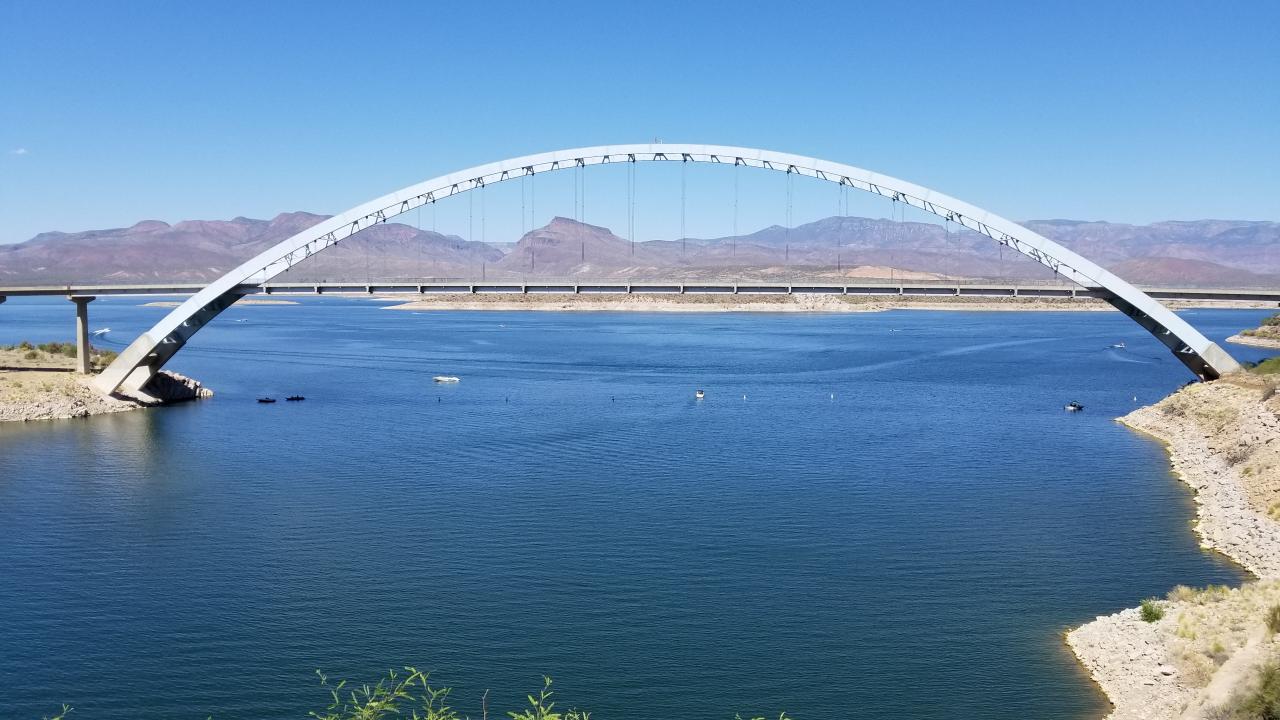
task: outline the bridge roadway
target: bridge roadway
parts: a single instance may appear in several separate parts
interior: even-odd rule
[[[371,282],[293,282],[241,285],[238,289],[245,295],[326,295],[515,293],[520,294],[558,293],[579,294],[825,294],[874,296],[989,297],[1104,298],[1107,290],[1060,285],[978,283],[872,283],[840,284],[818,281],[794,281],[770,283],[742,283],[683,281],[555,280],[521,281],[499,280],[433,280],[429,281],[416,280],[391,280]],[[79,298],[105,296],[192,295],[204,288],[206,284],[72,284],[58,285],[0,287],[0,303],[7,297],[40,296],[60,296]],[[1280,302],[1280,288],[1259,289],[1141,287],[1146,294],[1159,300],[1204,301]]]
[[[740,283],[637,281],[632,282],[563,280],[533,282],[434,280],[398,280],[360,283],[334,282],[242,284],[236,287],[241,295],[404,295],[531,294],[565,293],[580,294],[815,294],[881,296],[1021,298],[1107,298],[1107,289],[1054,285],[970,283],[880,283],[834,284],[820,282]],[[203,284],[139,284],[133,285],[73,284],[53,286],[0,286],[0,304],[10,297],[39,296],[63,296],[75,303],[77,358],[77,369],[83,374],[90,373],[88,303],[100,296],[160,296],[193,295],[207,287]],[[1160,300],[1280,302],[1280,289],[1214,289],[1142,288],[1151,297]]]

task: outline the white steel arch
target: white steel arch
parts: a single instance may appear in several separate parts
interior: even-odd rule
[[[592,147],[543,153],[500,161],[437,177],[366,202],[290,237],[235,268],[196,293],[127,347],[94,382],[102,392],[112,393],[122,388],[136,393],[202,327],[242,296],[241,285],[264,283],[303,260],[368,227],[440,199],[502,181],[553,170],[602,164],[650,161],[701,162],[750,166],[817,178],[897,200],[974,230],[1031,258],[1081,286],[1102,292],[1104,298],[1154,335],[1198,377],[1209,380],[1239,369],[1239,365],[1222,349],[1154,299],[1093,262],[1016,223],[972,205],[918,185],[856,167],[808,157],[758,149],[700,144],[638,144]]]

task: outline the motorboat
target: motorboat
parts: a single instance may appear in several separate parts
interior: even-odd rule
[[[705,392],[699,388],[695,393],[695,398],[700,400],[705,397]]]
[[[91,336],[96,337],[100,337],[110,332],[110,328],[100,328],[102,329],[95,330],[90,333]]]
[[[257,401],[258,403],[267,404],[272,404],[277,402],[276,399],[267,397],[268,398],[258,398]]]
[[[1064,409],[1069,412],[1076,412],[1084,410],[1084,406],[1077,402],[1073,401],[1064,406]]]
[[[456,383],[460,382],[460,378],[453,376],[449,376],[439,375],[433,377],[433,381],[437,383]]]
[[[1125,343],[1123,341],[1115,343],[1110,346],[1110,348],[1115,349],[1125,349],[1126,347]]]
[[[287,396],[286,401],[295,402],[304,401],[306,397],[299,395]]]

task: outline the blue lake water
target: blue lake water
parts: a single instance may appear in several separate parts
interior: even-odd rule
[[[720,718],[785,710],[795,718],[1087,718],[1104,712],[1105,702],[1061,643],[1062,630],[1181,584],[1238,583],[1240,570],[1196,546],[1190,494],[1170,475],[1161,445],[1113,423],[1115,417],[1167,394],[1191,377],[1162,347],[1119,313],[961,313],[911,311],[842,315],[391,312],[368,300],[320,299],[289,307],[232,307],[170,364],[216,389],[212,401],[83,420],[0,425],[0,718],[39,718],[67,702],[94,720],[299,718],[327,703],[313,672],[369,680],[387,668],[414,663],[454,690],[454,705],[476,717],[486,688],[491,710],[515,709],[547,673],[555,678],[560,705],[590,708],[594,718]],[[64,300],[11,300],[0,308],[0,343],[69,338],[73,308]],[[102,299],[91,305],[92,326],[113,328],[101,344],[122,345],[165,313],[133,299]],[[1268,312],[1197,310],[1185,317],[1217,341],[1257,322]],[[305,403],[255,404],[256,395],[307,395]],[[459,375],[457,386],[434,385],[435,374]],[[1070,399],[1087,405],[1084,414],[1062,412]],[[1238,359],[1265,354],[1231,346]]]

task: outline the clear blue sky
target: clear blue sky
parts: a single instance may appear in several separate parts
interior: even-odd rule
[[[1280,220],[1280,2],[1018,2],[658,3],[57,2],[5,0],[0,15],[0,243],[26,239],[39,232],[124,226],[142,219],[265,217],[296,209],[331,213],[431,176],[504,157],[565,147],[662,139],[764,147],[850,163],[920,183],[1016,219],[1059,217],[1137,222],[1206,217]],[[659,168],[643,171],[638,235],[669,238],[679,232],[678,176]],[[725,201],[731,177],[713,167],[690,178],[689,235],[728,235]],[[741,229],[784,221],[781,180],[752,177],[744,180]],[[519,191],[495,190],[485,201],[486,239],[513,240],[520,230]],[[592,178],[586,219],[620,229],[619,176]],[[795,222],[835,213],[832,190],[797,184]],[[547,179],[536,220],[573,213],[570,183]],[[449,231],[470,232],[465,201],[438,210]],[[868,199],[850,212],[887,215]]]

